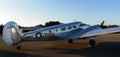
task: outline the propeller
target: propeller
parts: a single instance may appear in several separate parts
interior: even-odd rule
[[[8,45],[10,46],[17,45],[21,42],[22,37],[22,33],[21,33],[18,25],[16,25],[18,24],[12,21],[11,21],[9,22],[4,26],[3,31],[3,36],[2,34],[3,38],[2,36],[4,42]]]
[[[105,22],[106,21],[102,21],[102,23],[100,25],[101,28],[104,28],[104,26],[103,26]]]

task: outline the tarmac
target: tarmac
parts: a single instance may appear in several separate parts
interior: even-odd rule
[[[86,40],[80,39],[82,40],[78,39],[75,39],[73,43],[74,44],[70,44],[66,41],[68,40],[52,41],[39,41],[25,42],[21,43],[22,48],[21,50],[17,50],[16,47],[17,46],[10,47],[12,46],[7,46],[2,40],[1,38],[0,41],[0,57],[120,57],[120,34],[109,34],[105,35],[97,36],[95,40],[96,40],[96,46],[92,48],[90,48],[88,44],[89,40],[87,38]]]

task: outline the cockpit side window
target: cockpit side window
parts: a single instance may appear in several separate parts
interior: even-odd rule
[[[78,26],[84,26],[86,24],[81,24]]]
[[[80,31],[84,29],[80,28],[79,28]]]

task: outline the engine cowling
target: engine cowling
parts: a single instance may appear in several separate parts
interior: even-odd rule
[[[3,35],[2,33],[3,38],[2,36],[4,42],[8,45],[10,46],[17,45],[21,42],[22,37],[22,33],[19,28],[17,24],[18,23],[16,23],[12,21],[9,22],[4,26],[3,31]]]

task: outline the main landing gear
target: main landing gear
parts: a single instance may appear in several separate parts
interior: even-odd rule
[[[68,42],[70,44],[72,44],[73,43],[73,39],[69,39]]]
[[[89,45],[90,47],[94,47],[96,43],[97,42],[93,39],[92,38],[89,42]]]
[[[94,47],[96,44],[96,40],[95,42],[94,38],[93,38],[89,40],[89,47]],[[74,43],[73,42],[73,39],[69,39],[68,42],[70,44]]]

